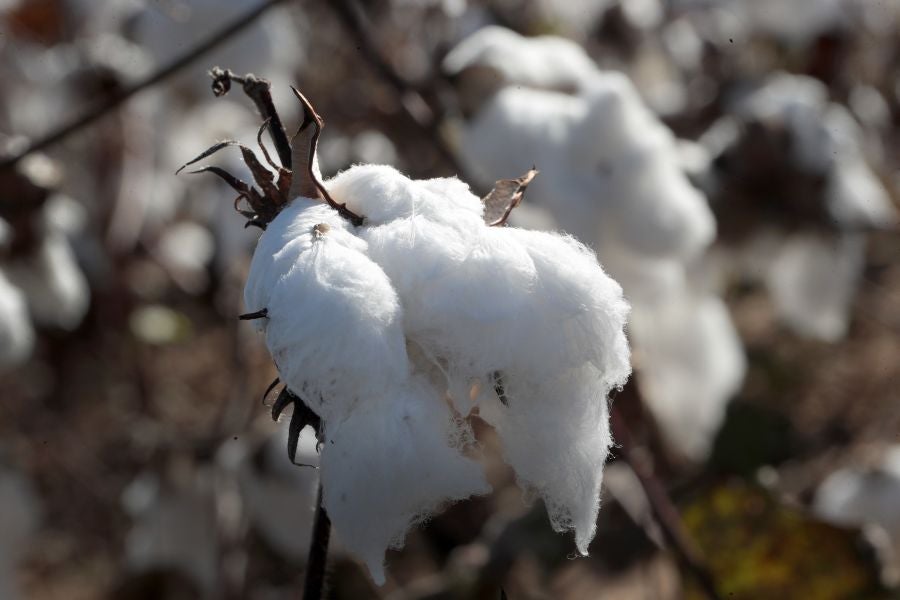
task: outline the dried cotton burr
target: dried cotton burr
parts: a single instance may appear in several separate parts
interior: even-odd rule
[[[456,501],[489,492],[468,416],[479,413],[497,428],[505,445],[505,457],[526,489],[544,498],[556,530],[575,530],[578,550],[585,554],[594,532],[603,467],[611,444],[607,394],[630,374],[629,350],[623,327],[629,310],[619,286],[603,272],[592,251],[567,236],[500,227],[535,173],[497,188],[509,191],[489,197],[490,202],[508,201],[507,211],[485,223],[485,204],[457,179],[412,180],[388,166],[358,165],[323,183],[314,154],[322,121],[301,94],[304,122],[293,142],[291,171],[271,164],[266,174],[250,167],[267,194],[264,198],[241,182],[230,181],[254,209],[241,213],[264,230],[254,254],[245,290],[246,314],[262,330],[284,386],[273,413],[292,401],[301,420],[291,424],[292,433],[307,423],[315,425],[320,442],[323,505],[343,545],[367,564],[376,583],[385,583],[384,552],[402,546],[409,529]]]
[[[531,227],[563,230],[592,246],[611,275],[622,285],[626,296],[635,309],[630,330],[637,358],[635,362],[643,398],[674,454],[699,462],[707,456],[727,404],[744,379],[745,363],[742,348],[729,316],[715,296],[699,288],[688,274],[716,237],[716,222],[703,194],[691,185],[681,166],[678,143],[673,134],[648,109],[627,77],[620,73],[600,70],[578,44],[551,36],[527,38],[500,27],[485,27],[464,40],[448,54],[443,66],[458,87],[466,120],[460,124],[461,158],[482,182],[538,164],[542,174],[529,189],[528,199],[534,208],[521,222]],[[723,358],[700,368],[683,357],[694,352]],[[684,429],[684,421],[702,413],[703,427]],[[516,212],[510,222],[519,223]]]

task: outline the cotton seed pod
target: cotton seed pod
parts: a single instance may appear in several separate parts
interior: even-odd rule
[[[345,546],[365,562],[377,585],[385,583],[384,556],[386,549],[402,547],[407,531],[450,503],[490,492],[479,464],[460,453],[474,439],[467,424],[453,416],[440,391],[421,377],[417,376],[397,384],[384,395],[372,397],[343,421],[327,424],[321,460],[321,473],[324,495],[324,505],[339,538]]]
[[[396,293],[381,268],[365,255],[366,243],[353,234],[352,227],[331,208],[318,202],[298,197],[270,223],[260,239],[252,261],[245,289],[245,303],[249,312],[266,311],[266,316],[257,320],[258,327],[266,333],[267,346],[278,368],[281,379],[323,419],[345,416],[357,402],[380,393],[395,382],[405,380],[409,372],[402,329],[402,312]]]

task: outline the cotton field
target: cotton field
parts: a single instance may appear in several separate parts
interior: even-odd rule
[[[168,0],[0,0],[0,425],[0,598],[4,599],[639,599],[890,599],[900,593],[900,144],[900,4],[873,0],[580,0],[565,3],[542,0]]]

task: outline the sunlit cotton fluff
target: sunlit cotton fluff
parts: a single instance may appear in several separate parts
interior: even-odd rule
[[[574,529],[577,550],[585,555],[595,533],[603,470],[612,442],[607,401],[609,375],[588,362],[582,366],[564,371],[552,378],[536,378],[522,372],[503,378],[506,406],[496,396],[480,405],[480,415],[498,431],[502,441],[504,458],[515,471],[517,480],[526,491],[543,499],[553,527],[558,532]]]
[[[334,210],[319,202],[298,198],[282,211],[261,236],[252,261],[245,289],[245,303],[248,311],[267,310],[267,317],[256,321],[266,334],[266,342],[283,381],[324,419],[346,416],[357,402],[382,393],[391,385],[406,378],[409,371],[403,335],[400,304],[394,289],[382,270],[365,255],[366,243],[353,234],[349,225]]]
[[[584,554],[593,535],[603,468],[611,441],[608,425],[607,395],[612,387],[622,385],[630,374],[629,351],[623,329],[628,310],[620,287],[602,271],[593,252],[572,238],[558,234],[486,226],[482,220],[469,218],[478,199],[455,180],[414,181],[380,167],[356,167],[338,177],[331,189],[335,199],[365,214],[368,206],[374,208],[373,224],[360,228],[360,235],[369,242],[369,255],[382,266],[395,285],[403,302],[406,337],[442,371],[456,408],[465,415],[478,405],[503,438],[504,455],[525,488],[544,499],[556,530],[575,529],[578,549]],[[496,383],[505,387],[508,406],[498,405],[500,399],[490,391]]]
[[[340,423],[326,425],[326,437],[322,452],[321,469],[325,507],[340,541],[366,563],[376,584],[384,584],[384,554],[386,549],[402,547],[407,531],[450,503],[490,491],[479,464],[463,456],[460,451],[473,440],[468,425],[453,416],[440,390],[417,376],[398,384],[385,395],[371,398]]]
[[[365,200],[342,194],[345,188],[334,186],[335,199],[364,211],[366,205],[391,206],[393,196],[412,200],[393,212],[395,220],[360,228],[360,235],[369,242],[369,256],[387,272],[404,303],[404,328],[409,339],[448,364],[452,378],[484,377],[497,370],[522,370],[544,377],[590,360],[620,384],[629,372],[627,347],[622,330],[628,308],[621,296],[621,288],[603,272],[591,250],[569,237],[549,233],[487,227],[482,220],[469,218],[478,199],[456,180],[412,181],[393,171],[391,186],[376,185],[386,175],[381,168],[358,167],[343,178],[357,177],[356,187],[370,194]],[[435,204],[446,208],[439,217],[431,217]]]

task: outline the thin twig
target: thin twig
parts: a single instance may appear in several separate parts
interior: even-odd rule
[[[328,548],[330,539],[331,523],[323,506],[323,488],[320,480],[318,490],[315,516],[305,578],[303,600],[321,600],[323,595]]]
[[[663,485],[644,461],[638,459],[634,454],[635,442],[619,410],[614,404],[611,410],[611,425],[614,438],[618,445],[618,453],[632,470],[638,479],[650,505],[651,509],[667,543],[685,569],[694,577],[710,600],[720,600],[715,581],[698,547],[685,530],[678,512]]]
[[[370,32],[371,28],[361,8],[352,0],[327,0],[323,3],[332,9],[346,29],[356,41],[363,56],[372,67],[379,77],[385,80],[395,91],[399,98],[399,103],[404,112],[432,143],[440,155],[462,179],[474,184],[473,179],[467,175],[456,154],[444,138],[440,130],[441,116],[442,111],[429,104],[416,87],[401,76],[382,54]]]
[[[257,7],[237,17],[228,24],[160,69],[141,80],[112,95],[105,101],[35,141],[18,153],[0,161],[0,169],[4,169],[12,166],[31,153],[42,150],[59,142],[70,135],[86,127],[113,110],[136,94],[160,82],[181,70],[250,25],[271,8],[287,0],[267,0]]]

